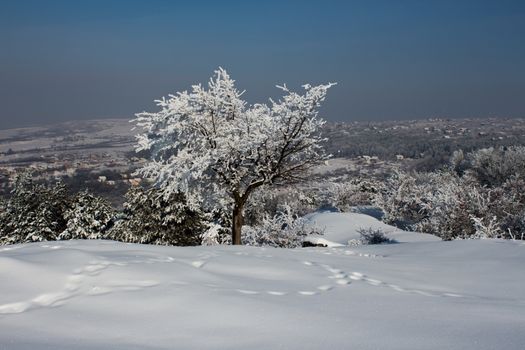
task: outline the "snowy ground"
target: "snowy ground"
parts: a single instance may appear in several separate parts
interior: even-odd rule
[[[388,226],[382,226],[401,243],[377,246],[325,248],[282,249],[243,247],[164,247],[124,244],[107,241],[74,241],[41,243],[0,247],[0,349],[18,350],[23,349],[117,349],[482,349],[525,349],[525,244],[510,241],[482,240],[443,242],[427,235],[399,232]],[[355,237],[356,228],[383,224],[363,215],[324,213],[310,218],[318,224],[327,226],[325,239],[341,243]]]

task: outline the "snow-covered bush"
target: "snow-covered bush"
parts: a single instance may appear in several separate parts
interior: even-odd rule
[[[74,197],[70,206],[63,215],[67,223],[66,229],[57,237],[62,240],[67,239],[98,239],[107,238],[107,231],[112,225],[115,213],[109,202],[102,198],[93,195],[86,191],[79,193]]]
[[[525,146],[511,146],[509,147],[504,147],[483,149],[467,154],[467,161],[468,173],[476,178],[481,185],[485,185],[489,187],[495,187],[500,186],[513,176],[525,177]]]
[[[360,244],[367,245],[383,244],[387,244],[396,243],[396,241],[387,237],[385,232],[381,231],[383,230],[370,228],[364,229],[366,228],[362,228],[357,231],[360,235],[360,239],[359,240]]]
[[[318,110],[332,84],[314,86],[304,85],[304,94],[292,92],[285,86],[279,88],[285,93],[281,100],[250,106],[241,98],[243,92],[236,89],[235,82],[224,69],[218,69],[206,88],[195,84],[190,92],[184,91],[157,101],[160,111],[156,113],[138,113],[136,123],[145,132],[138,136],[137,151],[149,151],[152,159],[139,171],[143,176],[153,179],[167,198],[173,193],[184,193],[188,204],[193,210],[202,209],[208,212],[218,209],[230,211],[232,220],[231,231],[233,244],[241,244],[241,229],[244,223],[244,206],[256,189],[299,180],[315,165],[328,158],[322,146],[323,139],[319,131],[324,122],[318,115]]]
[[[520,239],[525,233],[525,180],[520,176],[513,176],[505,181],[502,186],[490,189],[491,199],[489,210],[489,218],[496,217],[496,221],[498,225],[499,229],[495,235],[499,238]]]
[[[441,175],[435,175],[436,181],[432,183],[426,193],[426,201],[424,209],[427,218],[414,225],[415,229],[420,231],[434,234],[446,240],[457,238],[471,238],[477,236],[477,231],[472,220],[473,217],[485,217],[489,214],[491,199],[491,192],[466,178],[459,178],[447,173],[441,173]]]
[[[469,167],[469,162],[466,157],[465,153],[461,149],[453,152],[453,153],[449,160],[449,164],[451,169],[452,170],[460,176],[462,176]]]
[[[477,176],[473,176],[468,168],[462,177],[455,172],[444,171],[431,173],[398,173],[391,177],[375,203],[385,211],[385,221],[406,228],[436,235],[446,240],[457,238],[503,238],[520,239],[525,231],[525,182],[519,174],[508,177],[498,186],[496,181],[491,182],[491,186],[483,185],[477,181]]]
[[[381,190],[382,185],[377,180],[357,177],[348,181],[338,182],[330,182],[325,188],[321,190],[319,194],[322,199],[323,204],[335,207],[341,211],[348,211],[351,207],[367,205],[371,205],[377,195]]]
[[[0,244],[9,244],[38,241],[53,240],[57,239],[58,235],[66,228],[66,220],[64,215],[68,207],[68,197],[66,188],[63,184],[59,183],[53,186],[48,186],[37,184],[33,182],[31,173],[25,172],[18,175],[14,185],[14,189],[10,198],[3,205],[0,224]]]
[[[470,237],[473,238],[498,238],[501,232],[498,221],[496,216],[482,218],[473,216],[471,218],[475,230],[475,234]]]
[[[359,178],[355,178],[350,180],[337,182],[333,179],[329,179],[321,181],[312,181],[292,186],[268,188],[263,188],[255,191],[246,204],[245,211],[245,219],[246,225],[251,226],[260,225],[265,217],[273,217],[284,211],[289,210],[291,214],[300,217],[317,210],[321,208],[335,208],[341,211],[348,211],[351,207],[365,205],[372,205],[383,184],[374,179]]]
[[[253,226],[244,226],[245,232],[242,243],[247,245],[256,246],[268,246],[286,248],[292,248],[301,247],[305,237],[311,234],[322,234],[321,230],[313,226],[307,224],[307,221],[292,214],[290,207],[284,205],[284,210],[273,216],[266,216],[259,225]]]
[[[447,240],[458,238],[476,237],[476,229],[472,217],[486,217],[490,208],[491,192],[480,186],[469,178],[462,178],[451,172],[445,171],[432,173],[397,173],[387,181],[384,189],[376,202],[378,206],[382,208],[385,213],[385,221],[405,228],[433,234]]]
[[[140,187],[133,187],[127,193],[123,213],[109,233],[111,238],[116,240],[133,243],[186,246],[191,245],[197,245],[201,243],[200,236],[206,225],[203,217],[199,212],[189,208],[183,195],[178,193],[171,193],[168,197],[161,191],[155,188],[147,189]]]
[[[413,225],[422,221],[428,214],[425,209],[426,207],[427,194],[430,181],[430,176],[423,173],[416,173],[412,174],[404,172],[395,172],[392,176],[387,179],[381,192],[375,199],[375,204],[381,208],[385,212],[384,220],[385,222],[396,225],[402,228],[409,228]]]
[[[256,226],[261,224],[267,218],[281,215],[281,213],[286,212],[297,217],[301,217],[316,210],[319,206],[319,198],[317,189],[314,185],[306,184],[303,186],[294,186],[267,188],[262,188],[255,191],[246,204],[245,211],[245,224],[248,226]]]

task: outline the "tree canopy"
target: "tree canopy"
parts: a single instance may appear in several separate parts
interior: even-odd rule
[[[224,69],[219,68],[206,88],[201,85],[194,85],[190,92],[184,91],[156,101],[161,111],[137,113],[135,123],[145,131],[138,136],[137,151],[148,150],[152,159],[139,171],[145,176],[153,179],[167,196],[175,192],[184,193],[190,206],[210,211],[229,208],[233,211],[232,240],[234,244],[240,244],[240,233],[243,222],[243,208],[250,194],[259,187],[300,180],[309,169],[328,158],[322,146],[323,138],[319,131],[324,122],[318,115],[318,109],[332,83],[317,86],[305,85],[303,95],[292,91],[285,86],[278,86],[283,92],[283,97],[277,101],[270,100],[269,104],[248,105],[242,98],[243,92],[235,88],[235,82]]]

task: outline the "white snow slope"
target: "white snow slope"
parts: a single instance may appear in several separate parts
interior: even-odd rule
[[[157,349],[509,349],[525,349],[525,245],[519,242],[488,240],[442,242],[425,235],[390,230],[401,243],[376,246],[288,249],[260,248],[242,246],[190,247],[164,247],[126,244],[107,241],[73,241],[40,243],[0,247],[0,350]],[[326,239],[338,242],[353,238],[355,227],[381,224],[360,214],[327,214],[312,217],[318,224],[327,223]],[[349,237],[344,238],[344,227],[348,228]]]

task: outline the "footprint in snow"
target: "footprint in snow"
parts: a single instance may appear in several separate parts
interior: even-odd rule
[[[372,285],[377,286],[381,285],[385,282],[383,282],[379,280],[367,278],[363,279],[368,283]]]
[[[352,272],[351,277],[350,275],[350,279],[358,281],[363,280],[365,277],[365,275],[361,273],[357,272]]]
[[[328,291],[333,289],[334,287],[331,285],[323,285],[316,288],[322,291]]]
[[[191,264],[192,266],[196,268],[200,268],[204,266],[206,263],[206,261],[193,261]]]
[[[312,296],[318,294],[318,292],[312,291],[298,291],[298,294],[306,296]]]
[[[282,296],[288,294],[287,292],[277,291],[267,291],[266,293],[270,295],[278,296]]]
[[[351,281],[347,279],[340,279],[336,280],[336,283],[340,285],[347,285],[351,283]]]
[[[251,290],[237,289],[236,291],[243,294],[252,295],[258,294],[261,292]]]

